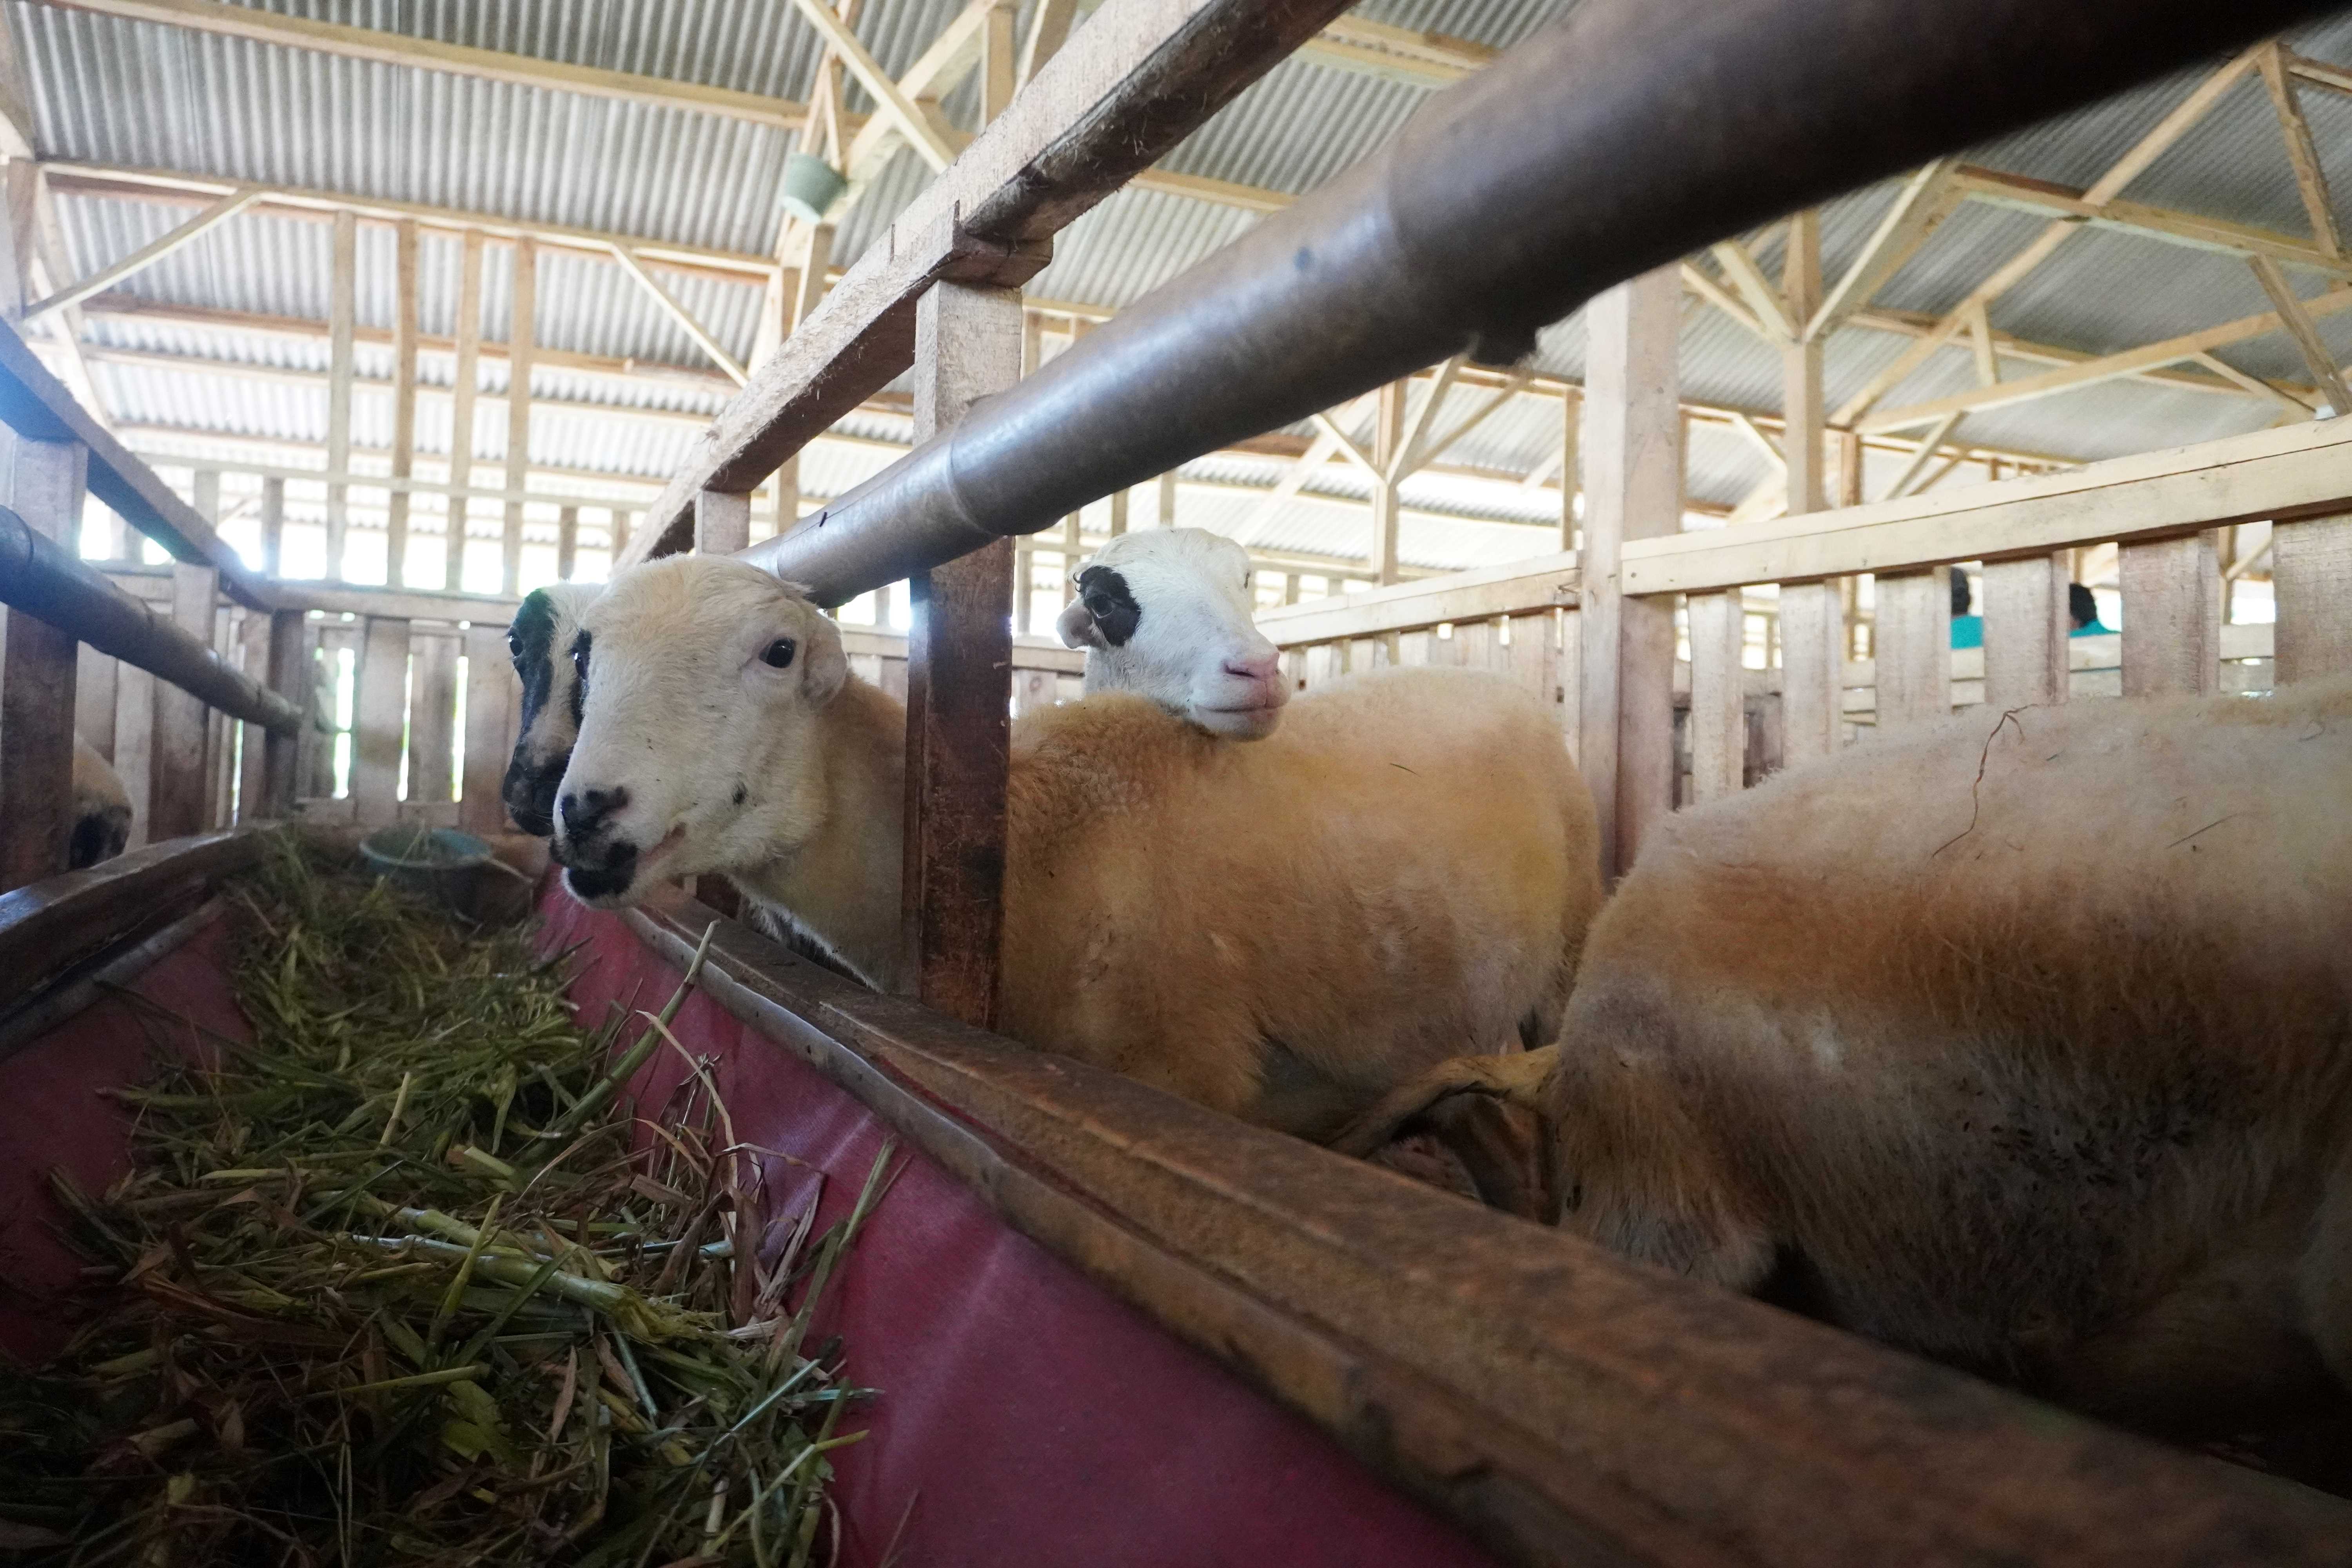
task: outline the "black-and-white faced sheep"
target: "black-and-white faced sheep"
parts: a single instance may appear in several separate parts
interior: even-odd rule
[[[1340,1145],[1370,1149],[1447,1088],[1479,1088],[1540,1107],[1552,1121],[1564,1226],[1622,1254],[1744,1291],[1775,1286],[1834,1322],[2137,1425],[2180,1429],[2276,1415],[2282,1405],[2352,1383],[2352,679],[2243,700],[2098,701],[1970,716],[1878,740],[1664,821],[1592,929],[1557,1052],[1459,1064],[1396,1096]]]
[[[1076,595],[1057,618],[1056,630],[1066,647],[1087,649],[1086,694],[1130,690],[1215,734],[1234,739],[1260,739],[1274,731],[1289,694],[1275,645],[1256,629],[1251,589],[1253,564],[1240,544],[1202,529],[1166,527],[1114,537],[1076,576]]]
[[[578,632],[580,612],[602,591],[599,585],[562,583],[540,588],[525,597],[509,628],[509,649],[522,687],[520,731],[502,784],[502,800],[510,816],[525,832],[539,837],[551,836],[557,789],[570,757],[579,721],[579,689],[570,649]]]
[[[68,864],[71,868],[86,868],[121,855],[127,844],[133,816],[131,804],[119,776],[100,754],[86,742],[75,738],[72,771],[73,824],[68,847]]]
[[[1599,892],[1591,801],[1548,716],[1513,685],[1470,670],[1394,670],[1299,700],[1278,734],[1246,746],[1223,742],[1129,692],[1030,713],[1013,726],[999,1027],[1015,1038],[1091,1060],[1230,1113],[1311,1136],[1329,1133],[1387,1089],[1447,1056],[1551,1037]],[[561,796],[556,849],[574,894],[604,907],[631,903],[658,879],[716,870],[816,936],[873,984],[902,992],[909,984],[899,930],[905,717],[899,702],[850,674],[836,628],[798,592],[761,571],[724,559],[679,556],[624,573],[583,616],[583,721]]]

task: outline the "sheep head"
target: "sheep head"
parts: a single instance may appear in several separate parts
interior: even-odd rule
[[[1205,530],[1170,528],[1134,532],[1112,540],[1076,577],[1077,595],[1057,618],[1056,628],[1066,646],[1087,649],[1086,691],[1129,690],[1146,697],[1212,733],[1238,740],[1262,739],[1276,730],[1290,690],[1280,671],[1278,649],[1254,626],[1250,560],[1241,545]]]
[[[664,879],[758,864],[789,855],[821,826],[824,805],[820,717],[849,679],[838,630],[798,589],[755,567],[719,557],[681,554],[625,571],[584,612],[570,653],[582,689],[578,738],[562,781],[555,814],[554,854],[574,895],[603,908],[634,904]]]
[[[508,630],[509,649],[521,687],[520,731],[503,780],[501,796],[509,816],[527,833],[544,837],[552,835],[556,796],[579,727],[579,688],[569,649],[579,631],[580,615],[601,590],[593,586],[556,583],[526,595]]]

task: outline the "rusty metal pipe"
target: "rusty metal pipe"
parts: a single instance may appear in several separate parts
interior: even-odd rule
[[[104,575],[33,528],[15,512],[0,508],[0,603],[51,625],[94,647],[170,682],[231,717],[289,737],[299,732],[303,715],[288,700],[220,663],[213,648],[107,580]]]
[[[1465,349],[1483,361],[1506,363],[1531,351],[1536,331],[1608,287],[1757,224],[2257,38],[2331,7],[2306,0],[2074,5],[2044,0],[1584,0],[1566,17],[1425,105],[1388,146],[1171,282],[792,532],[743,553],[834,603],[959,556],[1000,535],[1037,531],[1087,502],[1244,438],[1289,424]]]

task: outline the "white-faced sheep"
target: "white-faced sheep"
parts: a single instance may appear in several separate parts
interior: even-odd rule
[[[1252,564],[1244,549],[1227,538],[1199,529],[1166,527],[1114,537],[1076,577],[1076,595],[1055,621],[1065,646],[1087,650],[1084,692],[1132,691],[1213,733],[1234,739],[1261,739],[1276,727],[1290,690],[1279,669],[1279,650],[1254,626]]]
[[[541,837],[552,835],[556,794],[579,729],[579,690],[570,648],[579,630],[579,614],[602,591],[601,586],[562,583],[541,587],[525,597],[509,627],[508,644],[522,692],[520,732],[502,784],[502,800],[511,818],[526,832]]]
[[[1550,1037],[1598,895],[1591,802],[1549,721],[1515,687],[1466,670],[1405,670],[1300,700],[1279,734],[1247,746],[1222,742],[1129,692],[1032,712],[1014,727],[1009,795],[999,1027],[1017,1039],[1097,1062],[1232,1114],[1309,1135],[1328,1132],[1383,1091],[1445,1056]],[[625,573],[583,616],[583,723],[559,802],[556,849],[575,895],[607,907],[633,902],[656,879],[719,870],[814,934],[875,985],[906,991],[900,907],[905,718],[900,703],[849,673],[836,628],[797,591],[752,567],[719,559],[681,556]]]
[[[1884,738],[1663,822],[1592,930],[1557,1052],[1457,1065],[1394,1097],[1341,1144],[1369,1149],[1444,1089],[1475,1087],[1539,1105],[1552,1121],[1564,1226],[1623,1255],[1746,1291],[1773,1284],[1834,1322],[2139,1425],[2201,1426],[2352,1381],[2352,681],[2336,679],[2253,700],[2105,701],[1971,716]]]
[[[73,822],[68,847],[68,866],[73,868],[87,868],[120,855],[127,844],[133,816],[132,805],[118,775],[102,756],[87,742],[76,737],[72,770]]]

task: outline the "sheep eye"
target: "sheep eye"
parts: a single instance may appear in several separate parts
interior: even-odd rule
[[[797,647],[792,638],[778,638],[767,645],[761,653],[761,662],[772,668],[781,669],[787,668],[792,664]]]
[[[584,647],[576,647],[572,651],[572,658],[577,678],[583,683],[587,680],[589,672],[590,650]]]

